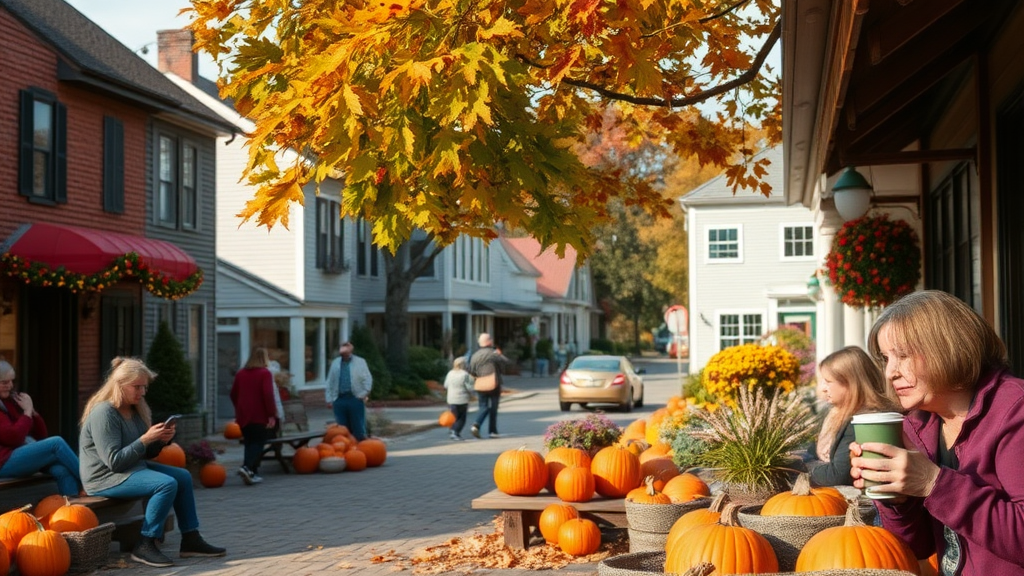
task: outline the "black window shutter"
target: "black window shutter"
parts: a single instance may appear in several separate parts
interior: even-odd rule
[[[66,152],[67,144],[67,113],[66,106],[58,102],[55,103],[56,109],[55,152],[55,170],[54,187],[55,193],[54,200],[58,203],[67,203],[67,156]]]
[[[116,117],[104,116],[103,179],[103,194],[104,210],[107,212],[120,214],[124,212],[124,138],[123,123]]]
[[[33,196],[33,154],[34,150],[33,141],[34,119],[34,96],[28,91],[20,90],[20,124],[19,181],[19,194],[26,196]]]

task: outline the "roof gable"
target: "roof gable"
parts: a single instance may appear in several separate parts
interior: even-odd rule
[[[785,204],[784,190],[783,151],[783,146],[781,145],[759,152],[753,159],[767,158],[770,162],[765,179],[772,188],[771,197],[765,197],[759,193],[739,188],[734,194],[732,186],[728,185],[726,176],[724,172],[708,181],[682,196],[678,199],[684,206],[725,204],[730,205],[748,205]]]
[[[576,267],[577,253],[573,247],[566,246],[565,257],[558,257],[553,246],[541,251],[540,242],[533,238],[502,238],[502,240],[524,259],[528,261],[539,273],[537,284],[538,293],[545,297],[564,298],[568,293]]]

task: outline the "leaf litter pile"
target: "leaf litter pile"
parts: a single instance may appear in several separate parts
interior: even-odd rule
[[[408,561],[413,565],[415,574],[430,575],[463,571],[468,572],[478,569],[518,569],[531,570],[560,569],[570,564],[596,563],[606,558],[629,552],[629,543],[624,530],[608,532],[598,552],[587,556],[575,557],[561,551],[558,547],[542,543],[536,543],[526,550],[511,549],[504,544],[504,529],[502,516],[496,516],[493,522],[494,529],[492,533],[452,538],[441,544],[429,547],[414,554]],[[373,563],[387,563],[404,559],[389,553],[372,558]],[[609,542],[608,535],[613,535]]]

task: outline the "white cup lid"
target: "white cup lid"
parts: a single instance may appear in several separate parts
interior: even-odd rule
[[[857,414],[853,416],[852,421],[853,424],[879,424],[901,422],[905,419],[902,414],[895,412],[882,412],[880,413],[873,413]]]

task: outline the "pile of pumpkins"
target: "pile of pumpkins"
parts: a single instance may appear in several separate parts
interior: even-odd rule
[[[305,474],[319,471],[327,473],[346,471],[356,472],[383,465],[387,456],[387,450],[384,442],[375,438],[369,438],[359,441],[354,438],[346,426],[334,424],[327,428],[322,439],[318,444],[297,449],[292,462],[296,473]]]
[[[226,468],[218,462],[214,461],[203,464],[199,471],[199,478],[200,482],[204,487],[211,488],[221,487],[225,484],[227,475]],[[186,455],[181,446],[175,443],[169,443],[162,448],[160,453],[153,460],[162,464],[182,468],[186,468]]]
[[[92,510],[83,505],[71,503],[66,497],[58,495],[48,495],[34,507],[29,505],[0,514],[0,576],[5,576],[9,573],[12,562],[17,565],[18,573],[23,576],[61,576],[71,568],[71,550],[62,533],[67,532],[81,532],[99,526],[98,518]]]

